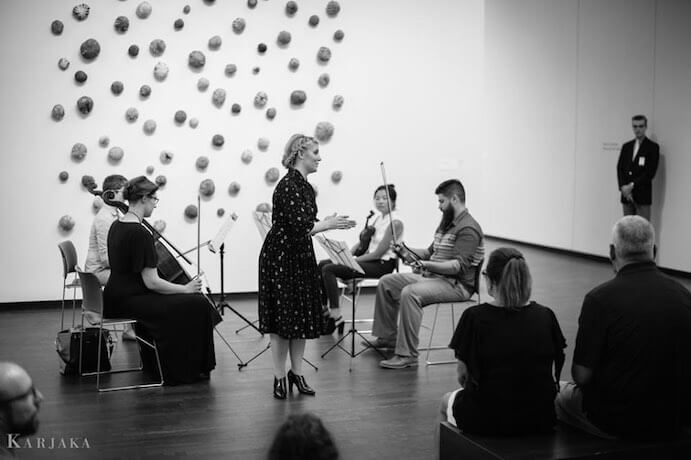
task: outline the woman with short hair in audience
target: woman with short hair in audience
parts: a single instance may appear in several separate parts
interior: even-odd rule
[[[488,293],[495,300],[465,309],[457,326],[450,345],[458,360],[458,378],[461,388],[444,396],[441,408],[442,418],[464,431],[481,434],[506,435],[546,432],[552,430],[556,422],[554,403],[564,359],[565,339],[555,315],[551,309],[530,300],[532,279],[523,255],[517,249],[502,247],[492,252],[483,274],[486,280]]]

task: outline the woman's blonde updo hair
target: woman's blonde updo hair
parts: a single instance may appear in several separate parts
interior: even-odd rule
[[[287,168],[293,168],[299,154],[304,151],[312,145],[318,145],[318,141],[312,137],[309,137],[302,134],[293,134],[288,141],[285,147],[282,161],[282,165]]]

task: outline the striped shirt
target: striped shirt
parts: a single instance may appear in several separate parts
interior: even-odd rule
[[[455,279],[471,292],[474,292],[474,280],[476,271],[484,257],[483,234],[479,225],[466,209],[453,220],[449,228],[443,229],[439,226],[435,232],[434,242],[429,247],[430,261],[437,262],[443,262],[452,260],[457,263],[457,275],[439,275]]]

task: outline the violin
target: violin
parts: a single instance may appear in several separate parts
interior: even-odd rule
[[[366,219],[364,227],[359,236],[359,245],[357,249],[353,254],[356,257],[363,255],[367,252],[372,238],[376,230],[374,226],[369,226],[368,224],[370,219],[374,216],[374,212],[370,210],[370,212]]]
[[[157,270],[160,278],[175,284],[187,284],[193,279],[178,261],[168,248],[169,246],[181,258],[191,265],[190,260],[168,240],[152,225],[147,220],[142,218],[141,224],[151,232],[154,238],[154,244],[158,259]],[[94,190],[92,193],[102,198],[104,203],[117,209],[125,215],[129,210],[129,206],[126,203],[114,200],[115,192],[108,190],[101,192]],[[213,318],[214,327],[223,320],[218,312],[215,304],[210,297],[202,293],[204,297],[209,303],[214,313]],[[207,289],[210,295],[210,291],[207,285]]]

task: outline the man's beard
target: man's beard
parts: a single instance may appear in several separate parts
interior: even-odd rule
[[[455,212],[453,206],[449,206],[443,210],[442,213],[442,219],[440,225],[441,229],[445,229],[449,228],[455,217]]]

